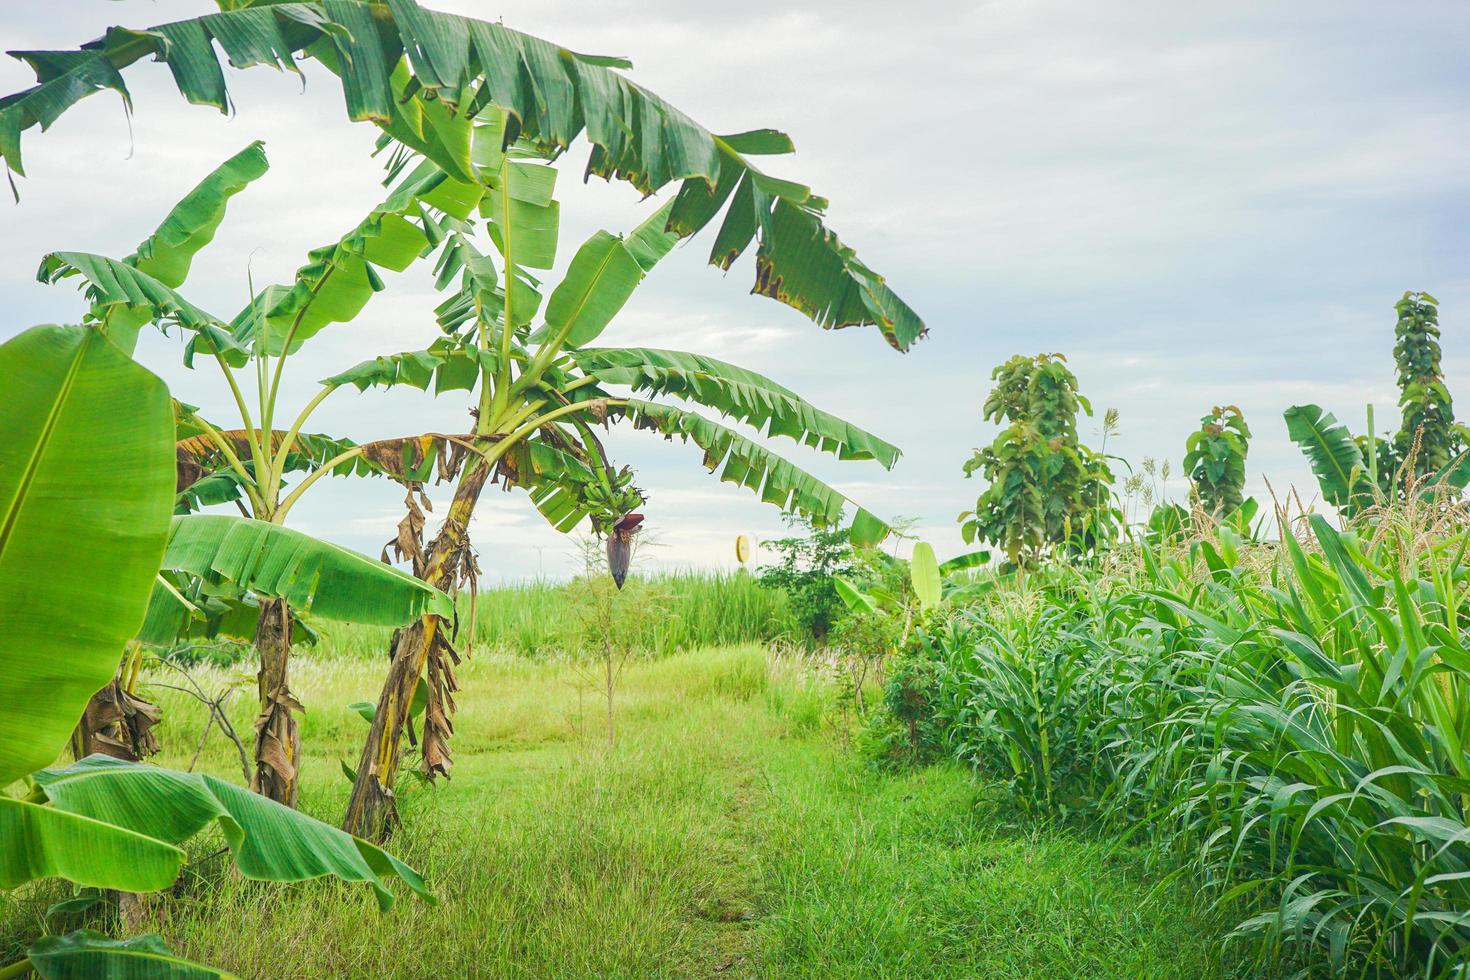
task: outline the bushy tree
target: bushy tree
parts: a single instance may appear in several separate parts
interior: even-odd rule
[[[1091,417],[1091,404],[1078,391],[1077,380],[1061,354],[1017,355],[992,371],[996,385],[983,406],[985,420],[1006,424],[990,446],[977,450],[963,466],[967,478],[978,471],[989,483],[973,510],[960,515],[965,542],[986,541],[1001,545],[1012,565],[1030,564],[1056,548],[1072,553],[1087,552],[1114,535],[1119,519],[1110,491],[1113,478],[1104,456],[1079,443],[1076,424],[1079,410]]]
[[[1454,420],[1452,401],[1442,372],[1437,300],[1427,293],[1406,292],[1395,307],[1397,312],[1394,352],[1402,422],[1393,442],[1393,456],[1398,468],[1408,463],[1415,477],[1431,477],[1445,467],[1463,447]]]
[[[1204,511],[1214,517],[1221,518],[1237,509],[1244,500],[1245,463],[1251,433],[1238,406],[1214,407],[1201,421],[1201,427],[1187,438],[1184,463]]]

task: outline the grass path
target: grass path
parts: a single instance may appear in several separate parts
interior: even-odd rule
[[[1126,858],[1069,834],[1013,831],[965,772],[943,767],[897,776],[878,773],[838,747],[821,720],[825,693],[811,681],[769,666],[761,650],[745,648],[684,655],[628,669],[621,691],[619,746],[609,754],[603,743],[600,702],[571,669],[480,656],[464,668],[453,782],[409,794],[395,850],[425,873],[442,901],[435,907],[406,898],[384,916],[367,893],[328,882],[273,888],[239,881],[217,861],[200,863],[175,896],[155,905],[153,926],[182,952],[249,977],[1203,977],[1221,973],[1207,938],[1215,934],[1174,888],[1158,894]],[[344,705],[374,692],[369,664],[302,664],[297,685],[307,705],[305,809],[334,821],[347,794],[337,759],[353,759],[365,726]],[[171,700],[164,764],[186,765],[199,732],[195,711]],[[233,750],[214,741],[202,764],[238,779]],[[249,708],[242,705],[237,724],[248,731]]]

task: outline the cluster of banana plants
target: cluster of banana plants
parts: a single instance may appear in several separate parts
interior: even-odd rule
[[[84,276],[95,321],[120,336],[149,322],[192,331],[187,357],[213,359],[240,412],[238,429],[211,424],[185,405],[178,408],[180,510],[232,502],[275,532],[301,494],[328,473],[380,472],[418,489],[430,477],[455,481],[454,500],[432,540],[422,540],[427,521],[414,499],[391,547],[430,590],[394,642],[387,681],[375,708],[346,819],[348,829],[380,837],[393,823],[393,789],[414,697],[427,684],[421,748],[426,774],[448,773],[454,678],[453,618],[437,598],[473,581],[478,566],[468,536],[470,518],[486,482],[524,487],[543,514],[562,531],[586,521],[615,543],[635,532],[643,497],[627,468],[617,468],[594,430],[617,421],[699,446],[706,466],[771,503],[829,525],[841,519],[847,498],[746,435],[657,395],[703,405],[764,435],[784,436],[839,457],[894,465],[898,449],[760,375],[694,352],[592,346],[647,273],[678,241],[718,222],[709,261],[724,270],[755,245],[755,292],[779,300],[826,328],[872,325],[900,352],[924,335],[923,322],[822,221],[826,202],[807,187],[766,174],[750,158],[792,152],[790,138],[771,129],[717,136],[623,75],[624,59],[582,55],[493,23],[427,10],[413,0],[270,3],[230,0],[216,13],[139,30],[118,28],[75,51],[18,53],[37,73],[38,85],[0,101],[0,158],[21,174],[20,133],[35,124],[47,129],[77,100],[103,88],[127,94],[122,71],[148,55],[168,65],[185,99],[225,109],[228,97],[217,45],[237,69],[262,64],[295,71],[297,57],[316,59],[340,79],[350,119],[377,124],[388,159],[390,194],[356,229],[310,256],[291,284],[266,288],[226,322],[179,296],[188,261],[153,258],[163,240],[194,248],[210,239],[229,198],[264,169],[259,147],[248,149],[211,174],[134,256],[117,260],[57,252],[41,267],[44,279]],[[400,270],[418,258],[432,258],[445,301],[434,311],[445,335],[426,349],[375,357],[328,379],[287,429],[276,428],[280,376],[286,358],[325,326],[350,321],[383,283],[377,269]],[[360,444],[303,430],[314,407],[338,388],[402,385],[470,393],[473,423],[467,432],[446,431]],[[291,800],[299,751],[286,666],[295,612],[321,614],[321,597],[294,595],[287,585],[257,594],[262,710],[257,726],[257,788]],[[581,135],[593,146],[587,173],[627,181],[647,196],[673,184],[677,193],[628,234],[599,232],[577,249],[562,281],[547,290],[540,278],[556,261],[559,223],[555,161]],[[200,579],[192,592],[165,578],[175,599],[214,593],[224,561],[178,569]],[[884,521],[858,507],[851,531],[856,543],[876,542],[889,531]],[[253,413],[234,376],[256,374]],[[287,493],[282,480],[296,471],[307,474]]]

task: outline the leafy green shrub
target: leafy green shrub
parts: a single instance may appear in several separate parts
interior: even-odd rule
[[[846,614],[845,606],[836,591],[833,580],[834,575],[851,575],[856,567],[856,553],[846,529],[815,527],[809,519],[796,515],[785,515],[788,527],[804,529],[805,534],[764,542],[763,546],[779,553],[779,561],[774,564],[761,566],[759,580],[761,586],[784,594],[801,641],[810,644],[823,642],[831,630]]]

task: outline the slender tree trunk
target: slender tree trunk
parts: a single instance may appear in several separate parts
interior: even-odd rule
[[[254,644],[259,658],[258,688],[261,708],[255,723],[255,770],[251,786],[252,790],[278,802],[294,807],[298,797],[301,747],[296,713],[304,709],[289,690],[289,664],[291,649],[291,615],[285,599],[262,600]]]
[[[443,657],[452,653],[447,634],[448,624],[439,616],[429,615],[394,633],[389,670],[360,760],[344,821],[345,831],[372,840],[386,839],[397,820],[393,786],[401,766],[403,737],[409,722],[413,695],[426,667],[433,657],[435,682],[431,687],[425,718],[425,763],[433,771],[447,772],[449,763],[444,741],[448,732],[441,678],[452,691],[452,676]],[[468,523],[490,471],[482,458],[466,465],[444,523],[426,550],[422,580],[437,588],[450,589],[468,544]]]

